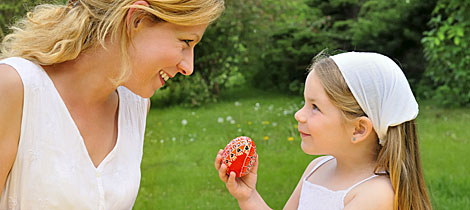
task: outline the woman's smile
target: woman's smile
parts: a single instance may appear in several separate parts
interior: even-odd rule
[[[164,82],[168,80],[173,77],[171,76],[162,70],[160,70],[159,73],[160,76],[159,76],[162,86],[166,83]]]

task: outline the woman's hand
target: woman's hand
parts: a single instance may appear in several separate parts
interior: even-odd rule
[[[256,161],[254,165],[247,175],[240,177],[236,177],[236,172],[231,172],[230,175],[227,175],[227,169],[228,169],[226,165],[222,163],[222,158],[223,150],[219,150],[216,157],[215,162],[215,167],[219,174],[219,178],[226,184],[226,187],[233,197],[237,199],[240,202],[248,200],[256,196],[257,195],[256,188],[257,176],[258,160],[258,156],[256,156]]]

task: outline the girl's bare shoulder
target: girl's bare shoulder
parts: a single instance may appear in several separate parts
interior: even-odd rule
[[[345,208],[350,210],[355,209],[382,209],[386,210],[389,209],[393,209],[394,193],[393,187],[390,181],[389,176],[385,175],[380,175],[360,184],[349,192],[347,198],[345,198]]]

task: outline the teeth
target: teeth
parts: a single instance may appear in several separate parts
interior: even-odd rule
[[[165,72],[161,71],[159,72],[163,79],[166,81],[170,78],[169,75],[168,76]]]

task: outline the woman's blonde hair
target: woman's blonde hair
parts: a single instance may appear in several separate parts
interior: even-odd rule
[[[386,135],[383,147],[377,142],[377,164],[375,170],[377,174],[384,171],[389,174],[393,189],[395,193],[394,202],[394,210],[425,210],[432,209],[428,194],[423,177],[419,152],[415,120],[411,120],[389,128]],[[331,102],[342,111],[345,120],[366,115],[354,97],[335,62],[330,58],[320,53],[315,59],[309,70],[314,72],[318,77],[323,87]]]
[[[0,59],[8,57],[21,57],[42,65],[50,65],[74,59],[82,52],[98,45],[105,46],[105,40],[109,37],[120,42],[122,59],[122,71],[120,77],[114,80],[117,84],[127,78],[130,74],[128,48],[130,37],[127,29],[126,18],[129,8],[136,8],[141,9],[146,12],[137,12],[131,17],[132,23],[138,16],[147,15],[153,16],[155,20],[186,26],[208,24],[218,18],[224,9],[224,0],[146,0],[150,6],[131,5],[138,0],[75,0],[66,5],[45,4],[37,6],[23,18],[11,27],[12,33],[5,36],[2,42]]]

